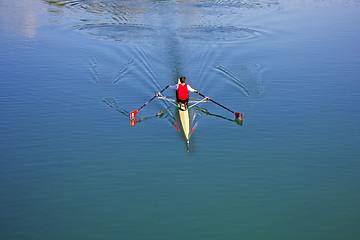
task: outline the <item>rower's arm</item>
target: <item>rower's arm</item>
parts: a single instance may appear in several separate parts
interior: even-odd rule
[[[171,85],[170,84],[169,89],[177,90],[178,86],[177,84],[175,85]]]
[[[187,86],[188,91],[192,92],[196,92],[198,91],[192,88],[188,85]]]

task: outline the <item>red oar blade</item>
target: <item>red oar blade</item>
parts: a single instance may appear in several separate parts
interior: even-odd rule
[[[137,115],[138,110],[135,110],[131,112],[130,115],[130,119],[132,119],[136,117]]]
[[[238,119],[243,120],[243,114],[241,113],[235,112],[235,117]]]

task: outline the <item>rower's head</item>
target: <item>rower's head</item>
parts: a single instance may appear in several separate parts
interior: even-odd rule
[[[184,77],[180,77],[180,82],[182,83],[186,83],[186,77],[182,76]]]

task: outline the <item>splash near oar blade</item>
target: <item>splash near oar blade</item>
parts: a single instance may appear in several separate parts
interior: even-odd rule
[[[131,112],[130,115],[130,119],[134,119],[137,115],[138,110],[135,110]]]

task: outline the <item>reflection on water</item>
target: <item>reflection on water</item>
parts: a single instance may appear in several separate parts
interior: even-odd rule
[[[60,14],[65,14],[63,10],[68,9],[73,10],[71,13],[73,18],[77,18],[78,21],[93,24],[109,24],[116,23],[120,24],[129,23],[139,23],[142,16],[146,11],[147,5],[140,2],[134,1],[89,1],[91,0],[78,1],[44,0],[49,6],[49,11],[53,13]]]
[[[36,38],[37,33],[37,29],[40,25],[40,21],[41,13],[38,9],[42,7],[37,1],[26,0],[14,1],[13,6],[10,12],[8,8],[0,5],[0,24],[2,25],[2,29],[5,30],[5,33],[15,33],[29,40]],[[0,4],[6,4],[5,2]]]
[[[208,110],[204,108],[197,107],[194,109],[200,113],[197,115],[201,115],[200,112],[201,112],[208,116],[211,116],[223,119],[231,122],[235,122],[238,125],[242,126],[243,124],[243,120],[239,119],[240,118],[231,119],[229,118],[218,114],[210,113],[209,110]]]

